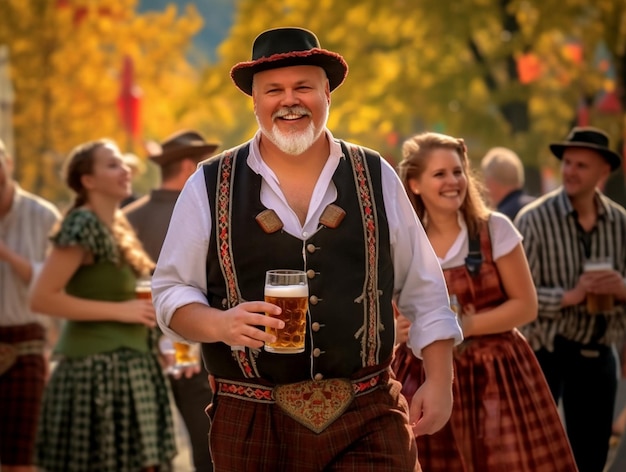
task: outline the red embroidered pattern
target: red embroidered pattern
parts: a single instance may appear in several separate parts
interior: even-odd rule
[[[225,382],[218,381],[218,393],[229,396],[248,398],[249,399],[260,402],[274,403],[273,394],[272,396],[273,388],[244,383],[233,382],[233,381],[227,383]]]
[[[220,394],[261,402],[274,403],[274,387],[232,380],[216,379],[218,395]],[[351,382],[355,397],[367,393],[385,382],[388,378],[387,372],[380,372]],[[316,381],[308,381],[313,383]]]
[[[350,382],[345,379],[330,379],[318,381],[307,381],[277,386],[274,391],[274,397],[277,405],[292,418],[316,433],[320,433],[342,415],[350,405],[354,397],[353,389]]]
[[[226,151],[220,161],[220,173],[217,188],[217,205],[218,245],[220,257],[220,263],[225,280],[227,284],[227,290],[228,306],[231,307],[239,303],[239,299],[232,257],[230,249],[230,233],[229,229],[230,219],[230,179],[232,171],[233,160],[233,151]]]
[[[361,380],[353,381],[352,385],[354,390],[355,396],[357,396],[361,394],[366,393],[372,389],[380,384],[382,379],[382,374],[377,374],[370,378]]]
[[[355,146],[349,146],[358,192],[359,201],[361,206],[362,216],[366,233],[366,248],[367,252],[366,281],[365,286],[366,292],[364,300],[367,317],[366,324],[367,335],[364,341],[365,350],[364,354],[366,367],[379,364],[377,359],[379,343],[378,334],[379,319],[377,278],[378,274],[377,262],[378,258],[378,243],[377,220],[372,198],[371,182],[368,175],[368,170],[360,150]]]
[[[230,211],[231,183],[234,161],[234,150],[225,151],[220,160],[216,199],[217,239],[219,261],[226,284],[228,304],[229,308],[235,306],[242,301],[238,288],[230,244]],[[242,372],[246,378],[253,378],[259,376],[254,370],[248,350],[239,349],[231,352],[238,363]]]

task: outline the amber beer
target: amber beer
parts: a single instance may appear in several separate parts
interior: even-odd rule
[[[612,294],[603,294],[587,293],[586,298],[586,303],[588,314],[595,315],[602,313],[606,313],[612,311],[614,307],[614,299]],[[608,259],[606,260],[592,260],[584,262],[584,271],[587,272],[612,270],[612,261]]]
[[[265,351],[276,353],[298,353],[304,351],[308,308],[308,287],[306,283],[306,274],[301,271],[268,271],[265,289],[265,301],[279,306],[282,311],[279,315],[268,315],[284,320],[285,328],[278,330],[266,327],[267,332],[274,334],[277,338],[276,343],[266,343]],[[274,272],[278,275],[269,274]]]
[[[151,289],[151,279],[138,279],[136,283],[135,289],[136,297],[139,299],[152,300]]]
[[[185,343],[174,341],[173,342],[175,361],[177,367],[196,365],[199,361],[199,358],[196,351],[195,346]]]

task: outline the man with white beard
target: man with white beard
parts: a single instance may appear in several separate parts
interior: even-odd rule
[[[236,87],[252,97],[259,130],[252,140],[206,161],[188,181],[177,202],[153,279],[153,296],[161,329],[175,339],[202,343],[204,364],[213,377],[215,396],[207,412],[212,422],[209,440],[215,471],[252,470],[335,470],[420,471],[413,435],[431,434],[447,423],[452,407],[452,346],[463,338],[450,306],[440,266],[394,170],[378,153],[334,138],[326,127],[332,92],[344,81],[349,67],[341,55],[321,48],[314,33],[300,28],[278,28],[261,33],[254,42],[251,61],[238,63],[230,71]],[[302,353],[279,354],[263,349],[276,338],[270,331],[283,329],[279,306],[264,301],[265,272],[272,269],[304,270],[309,281],[305,344]],[[389,370],[394,344],[393,302],[413,321],[409,341],[414,353],[424,359],[427,376],[409,408]]]

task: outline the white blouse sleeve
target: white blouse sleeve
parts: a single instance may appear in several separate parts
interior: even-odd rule
[[[494,261],[509,253],[521,242],[523,238],[521,234],[513,224],[508,217],[501,213],[497,212],[493,212],[489,220],[489,224],[492,243],[492,252]]]

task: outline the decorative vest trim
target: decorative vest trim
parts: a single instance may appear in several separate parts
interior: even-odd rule
[[[304,241],[280,230],[268,234],[254,218],[265,209],[260,200],[261,176],[254,173],[247,164],[249,144],[224,152],[203,165],[213,223],[207,259],[208,300],[212,307],[227,309],[247,300],[263,300],[265,270],[278,268],[306,270],[309,277],[310,297],[305,351],[300,354],[275,354],[260,350],[233,350],[224,343],[203,344],[203,357],[208,370],[219,377],[232,379],[257,378],[272,384],[290,383],[317,378],[354,378],[379,369],[390,360],[394,341],[394,323],[392,307],[393,273],[388,224],[383,201],[380,156],[372,151],[341,142],[344,154],[333,177],[338,193],[335,204],[347,213],[335,229],[320,223],[316,232]]]

